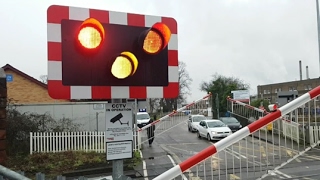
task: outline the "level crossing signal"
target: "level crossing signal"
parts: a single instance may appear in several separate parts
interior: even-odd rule
[[[179,94],[179,74],[177,22],[173,18],[149,15],[137,14],[68,6],[52,5],[47,9],[47,28],[48,92],[51,97],[55,99],[113,99],[122,98],[135,99],[158,98],[176,98]]]
[[[62,45],[62,53],[63,85],[88,85],[119,86],[123,85],[140,86],[168,86],[168,51],[167,46],[171,36],[171,32],[166,24],[159,22],[155,23],[151,28],[123,25],[102,23],[94,18],[88,18],[84,21],[68,20],[63,20],[61,25]]]

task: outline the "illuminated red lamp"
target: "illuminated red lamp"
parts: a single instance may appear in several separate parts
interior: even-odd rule
[[[168,44],[171,36],[171,32],[167,25],[166,25],[162,23],[158,22],[159,23],[155,23],[149,30],[145,32],[144,36],[143,45],[143,50],[148,54],[156,54],[158,53],[165,48]]]
[[[78,35],[77,36],[77,40],[82,47],[86,49],[94,49],[99,48],[104,40],[105,36],[105,31],[101,23],[97,20],[93,18],[88,18],[82,23],[79,29]]]

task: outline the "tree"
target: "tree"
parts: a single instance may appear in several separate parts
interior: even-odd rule
[[[218,99],[218,103],[219,111],[220,115],[221,113],[223,114],[227,112],[227,101],[226,99],[229,95],[231,98],[231,91],[238,90],[245,90],[249,89],[249,85],[245,83],[241,80],[237,78],[233,77],[227,77],[216,73],[215,75],[214,73],[212,80],[211,80],[207,82],[202,82],[200,85],[200,90],[208,93],[210,92],[212,93],[212,97],[210,101],[211,106],[213,107],[217,107],[217,103],[215,103],[216,99]],[[215,114],[217,115],[217,111]],[[218,96],[218,98],[215,97]],[[215,106],[212,105],[214,104]],[[218,108],[213,108],[216,109]]]
[[[259,108],[261,105],[263,106],[265,110],[269,111],[268,107],[269,103],[269,101],[268,100],[260,99],[255,99],[257,100],[253,100],[251,103],[251,107],[252,106]]]
[[[47,84],[48,78],[48,76],[46,75],[41,75],[40,77],[40,81],[45,84]]]
[[[171,99],[159,99],[158,101],[154,101],[156,102],[161,106],[163,107],[163,112],[166,112],[171,111],[175,109],[177,109],[177,105],[186,101],[187,96],[190,95],[190,89],[191,91],[190,85],[192,81],[192,78],[190,77],[188,72],[186,68],[186,63],[182,61],[179,61],[179,75],[178,79],[179,83],[179,95],[177,98]]]

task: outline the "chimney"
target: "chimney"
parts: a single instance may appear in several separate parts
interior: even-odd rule
[[[299,68],[300,78],[300,82],[302,79],[302,64],[300,59],[299,64]]]
[[[306,79],[309,79],[309,75],[308,66],[306,66]]]

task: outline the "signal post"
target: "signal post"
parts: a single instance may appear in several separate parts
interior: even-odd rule
[[[179,94],[178,51],[177,26],[177,22],[172,18],[92,9],[66,6],[52,5],[47,9],[48,79],[48,92],[51,97],[55,99],[92,99],[90,100],[112,99],[114,103],[116,99],[136,99],[159,98],[177,98]],[[133,131],[134,121],[122,113],[117,114],[116,119],[112,119],[111,113],[106,112],[106,122],[113,123],[106,127],[106,131],[114,125],[121,126],[127,126],[122,121],[130,123]],[[119,154],[119,158],[114,161],[113,179],[121,179],[123,174],[122,157],[130,157],[127,155]],[[117,142],[111,137],[107,137],[109,143]],[[120,141],[130,141],[127,138]],[[117,118],[123,118],[119,122]],[[132,111],[131,114],[136,113]]]

